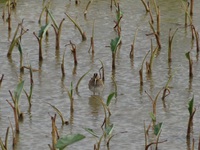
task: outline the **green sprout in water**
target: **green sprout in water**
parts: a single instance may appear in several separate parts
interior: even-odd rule
[[[112,69],[115,69],[115,65],[116,53],[117,50],[119,45],[120,45],[121,41],[121,37],[116,37],[116,38],[111,40],[110,44],[112,55]]]
[[[60,150],[62,150],[66,147],[72,144],[84,139],[86,137],[84,135],[80,134],[72,134],[64,136],[59,139],[58,140],[55,146],[57,148]]]
[[[59,50],[60,46],[60,39],[61,33],[62,25],[65,19],[65,18],[62,19],[58,27],[58,23],[57,25],[56,21],[53,16],[52,13],[47,9],[49,8],[46,8],[49,15],[53,23],[52,26],[55,32],[56,40],[55,44],[56,42],[55,46],[56,45],[55,49],[56,47],[56,50]]]
[[[44,36],[48,29],[50,25],[51,24],[47,24],[43,26],[42,26],[40,30],[39,31],[38,37],[34,31],[33,33],[37,40],[39,45],[39,61],[42,61],[43,60],[42,51],[42,41]]]
[[[196,111],[196,108],[194,108],[194,95],[192,98],[188,103],[189,118],[188,123],[187,135],[187,139],[190,139],[190,135],[193,122],[193,117]]]
[[[189,77],[192,78],[193,76],[193,72],[192,69],[193,71],[192,67],[193,69],[192,65],[193,67],[193,62],[191,56],[190,57],[190,52],[186,52],[188,53],[185,53],[186,58],[188,59],[189,65]]]
[[[24,81],[21,81],[17,86],[14,92],[14,97],[11,91],[9,91],[11,97],[13,102],[13,104],[7,100],[6,100],[12,108],[14,113],[15,123],[16,129],[16,133],[19,133],[20,129],[19,131],[19,120],[22,120],[23,118],[23,113],[20,112],[19,106],[19,102],[23,88],[24,84]]]

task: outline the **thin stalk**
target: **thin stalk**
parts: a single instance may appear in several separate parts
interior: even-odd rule
[[[90,68],[86,73],[82,75],[80,79],[78,81],[75,88],[77,93],[78,93],[78,87],[83,78],[92,70]]]
[[[172,60],[172,43],[175,35],[178,29],[178,27],[174,32],[172,36],[171,33],[171,27],[169,30],[168,44],[168,62],[171,62]]]
[[[7,8],[8,6],[8,19],[7,17],[8,25],[8,31],[11,31],[12,27],[11,29],[11,12],[10,7],[11,9],[11,4],[10,0],[8,0],[7,6],[8,4]]]
[[[160,50],[161,46],[160,37],[156,31],[155,30],[152,23],[149,21],[150,26],[153,32],[153,33],[155,36],[157,43],[157,44]]]
[[[187,139],[190,139],[191,127],[192,127],[193,117],[196,111],[196,109],[195,107],[192,113],[189,118],[188,123],[187,134],[186,138],[187,136]]]
[[[190,52],[188,52],[185,54],[187,59],[188,59],[189,65],[189,76],[190,78],[193,77],[193,70],[192,72],[193,68],[192,70],[193,63],[192,59],[190,55]]]
[[[66,13],[65,14],[72,22],[78,29],[82,37],[82,41],[85,41],[87,39],[85,33],[86,32],[83,32],[81,28],[70,16]]]
[[[158,5],[157,10],[158,11],[156,15],[157,17],[157,35],[160,35],[160,10]]]
[[[91,41],[89,50],[88,51],[89,53],[91,48],[92,50],[92,54],[94,54],[94,24],[95,20],[93,21],[92,34]]]
[[[129,55],[131,59],[132,58],[133,60],[134,56],[134,46],[135,48],[134,44],[135,46],[136,35],[137,37],[138,27],[135,32],[133,42],[131,46],[131,50]]]
[[[143,66],[146,58],[150,51],[148,51],[145,56],[142,62],[141,69],[139,70],[140,80],[140,84],[142,87],[143,83]]]
[[[190,0],[190,13],[191,17],[193,14],[194,2],[194,0]]]
[[[195,27],[193,26],[195,25],[191,25],[196,39],[196,50],[198,54],[200,49],[199,48],[199,36],[198,32],[197,32]]]
[[[56,120],[56,113],[53,118],[51,115],[52,127],[52,133],[51,131],[52,137],[52,150],[56,150],[55,144],[56,146],[57,141],[56,132],[57,134]]]
[[[150,11],[150,9],[148,5],[145,1],[146,0],[141,0],[145,8],[146,12],[146,13]]]
[[[42,51],[42,37],[39,38],[34,31],[33,33],[36,38],[38,42],[39,48],[39,61],[42,61],[43,60]]]
[[[65,52],[64,50],[62,61],[61,66],[62,77],[66,76],[65,75],[65,67],[64,62],[65,58],[64,60]]]
[[[4,76],[4,75],[3,73],[0,79],[0,87],[1,87]]]
[[[57,29],[55,25],[56,24],[52,24],[52,26],[54,29],[56,37],[56,41],[55,44],[56,42],[55,46],[56,45],[55,49],[58,50],[59,50],[60,46],[60,39],[61,33],[62,25],[65,19],[64,17],[60,23],[59,27]]]
[[[93,0],[90,0],[88,3],[84,12],[84,13],[85,18],[88,11],[88,9]]]
[[[148,1],[147,5],[148,3],[149,10],[150,20],[153,25],[154,21],[151,9],[150,8],[150,3]]]
[[[19,133],[20,132],[19,127],[19,122],[17,112],[17,110],[13,104],[7,100],[6,100],[13,110],[14,114],[15,124],[15,129],[16,133]]]

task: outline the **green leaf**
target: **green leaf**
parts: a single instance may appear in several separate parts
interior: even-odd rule
[[[43,38],[44,35],[47,31],[50,25],[50,24],[51,23],[47,24],[41,27],[41,29],[39,31],[39,35],[37,35],[41,38]]]
[[[107,99],[106,105],[109,106],[109,104],[110,104],[112,99],[115,94],[115,92],[114,92],[110,94]]]
[[[71,135],[67,135],[63,137],[60,138],[57,142],[55,146],[60,150],[62,150],[67,146],[74,143],[79,141],[85,138],[85,136],[81,134],[75,134]]]
[[[110,125],[108,125],[105,130],[106,131],[106,135],[110,135],[112,132],[114,128],[114,125],[112,124]]]
[[[161,130],[162,126],[162,122],[160,123],[158,123],[158,124],[154,126],[154,134],[157,136]]]
[[[190,116],[191,116],[193,112],[194,98],[194,94],[192,98],[189,102],[188,105],[188,110],[190,114]]]
[[[51,12],[46,8],[49,15],[54,25],[57,29],[59,29],[58,25],[55,20]]]
[[[116,38],[111,40],[110,44],[111,50],[114,54],[115,53],[117,49],[118,44],[119,45],[121,38],[120,37],[116,37]]]
[[[61,119],[63,125],[64,123],[65,125],[65,121],[63,116],[60,110],[55,106],[49,103],[46,104],[48,104],[57,112]]]
[[[99,138],[99,137],[93,130],[93,129],[88,128],[84,128],[85,130],[95,137]]]
[[[186,58],[189,60],[190,60],[190,52],[186,52],[188,53],[185,53]]]
[[[14,92],[15,101],[16,99],[18,103],[19,100],[23,89],[24,83],[24,81],[21,81],[17,86]]]
[[[150,112],[150,116],[152,120],[152,121],[156,121],[156,116],[152,113],[154,112]]]
[[[23,53],[22,52],[22,48],[20,43],[18,41],[18,48],[20,55],[21,57]]]

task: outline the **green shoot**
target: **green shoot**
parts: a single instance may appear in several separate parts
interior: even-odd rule
[[[82,41],[85,41],[87,39],[85,33],[84,31],[83,33],[83,31],[79,25],[73,20],[75,19],[72,19],[66,12],[65,15],[71,20],[69,21],[73,21],[72,22],[78,29],[82,37]]]
[[[186,135],[187,139],[191,139],[190,138],[191,129],[193,124],[193,117],[196,111],[196,108],[194,108],[194,95],[191,100],[190,100],[188,104],[189,118],[188,123],[187,136]]]
[[[47,24],[43,26],[42,26],[40,30],[39,31],[38,37],[34,31],[33,33],[37,40],[39,45],[39,61],[42,61],[43,60],[42,51],[42,40],[48,29],[50,25],[51,24]]]
[[[65,121],[65,120],[60,110],[55,106],[49,103],[46,104],[48,104],[57,112],[61,119],[62,123],[63,126],[65,124],[68,125],[68,121]]]
[[[33,88],[34,84],[33,79],[33,71],[31,65],[30,66],[29,70],[30,74],[30,87],[29,94],[24,90],[25,93],[27,97],[29,105],[29,108],[31,108],[32,104],[31,103]]]
[[[178,29],[179,28],[176,29],[172,35],[171,34],[171,27],[169,30],[168,46],[168,62],[171,62],[172,60],[172,43],[175,35]]]
[[[192,72],[193,68],[192,70],[193,63],[192,59],[190,55],[190,52],[186,52],[188,53],[185,53],[186,58],[188,59],[189,65],[189,77],[192,78],[193,76],[193,70]]]
[[[85,138],[85,136],[81,134],[74,134],[72,135],[67,135],[63,137],[62,137],[59,139],[58,140],[55,146],[57,148],[60,150],[62,150],[66,147],[81,140]]]
[[[81,76],[81,77],[78,81],[75,88],[76,89],[76,93],[80,93],[78,91],[78,87],[83,78],[92,70],[90,68],[86,73]]]
[[[121,37],[116,37],[116,38],[111,40],[110,44],[112,55],[112,69],[115,69],[115,65],[116,53],[118,47],[121,41]]]
[[[140,80],[140,86],[144,85],[143,84],[143,66],[146,58],[150,51],[148,51],[145,56],[142,62],[141,69],[139,70]]]

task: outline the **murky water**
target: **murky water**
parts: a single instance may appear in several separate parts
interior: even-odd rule
[[[151,102],[145,92],[146,91],[154,98],[161,88],[165,86],[170,74],[174,73],[172,81],[170,84],[171,90],[170,94],[166,99],[166,109],[163,108],[163,104],[160,95],[157,105],[157,122],[163,122],[163,128],[160,139],[168,141],[159,145],[159,149],[165,150],[172,149],[187,149],[186,136],[188,118],[189,114],[187,108],[188,101],[194,94],[195,98],[195,106],[199,106],[199,101],[200,73],[199,62],[196,57],[196,43],[192,47],[190,29],[184,29],[184,12],[181,6],[181,1],[165,0],[156,1],[160,7],[161,17],[161,40],[162,48],[159,54],[154,61],[152,76],[147,76],[144,69],[144,86],[140,88],[139,71],[143,59],[146,53],[150,48],[150,39],[154,39],[154,36],[145,36],[152,32],[149,26],[149,15],[145,13],[145,9],[140,1],[134,1],[128,0],[119,2],[123,12],[123,16],[121,24],[122,28],[122,44],[121,49],[117,52],[116,69],[113,74],[111,64],[111,51],[109,47],[110,41],[118,35],[113,29],[114,25],[115,13],[114,9],[110,10],[110,1],[101,0],[101,1],[96,0],[90,5],[86,20],[83,13],[88,1],[83,1],[77,6],[73,2],[67,1],[53,1],[51,7],[52,12],[58,23],[65,17],[62,31],[60,49],[60,53],[55,53],[55,38],[53,29],[50,27],[48,40],[43,40],[43,55],[44,59],[41,65],[38,61],[38,43],[32,32],[38,32],[40,28],[38,21],[40,13],[42,9],[42,2],[38,0],[34,1],[29,1],[19,0],[17,6],[16,10],[12,12],[12,31],[9,38],[6,21],[0,20],[0,73],[5,75],[0,91],[0,136],[3,140],[5,136],[6,128],[10,126],[9,119],[14,127],[14,119],[12,109],[6,101],[6,99],[11,100],[8,90],[14,91],[19,79],[25,80],[25,90],[29,91],[29,73],[26,69],[24,74],[20,74],[19,67],[19,54],[17,48],[13,52],[12,60],[9,60],[6,56],[13,35],[18,23],[24,18],[24,27],[30,30],[22,37],[22,44],[24,55],[24,65],[31,64],[34,69],[41,68],[41,71],[37,71],[33,73],[34,85],[31,111],[28,111],[28,102],[23,92],[20,102],[20,107],[25,116],[24,121],[20,123],[20,132],[17,145],[15,150],[30,149],[48,149],[48,144],[51,144],[51,120],[50,115],[54,115],[54,111],[46,102],[50,103],[60,109],[70,124],[67,126],[62,126],[59,116],[57,119],[57,126],[61,136],[66,134],[75,133],[82,133],[87,137],[78,143],[72,145],[67,149],[93,149],[96,140],[82,128],[86,127],[94,129],[97,133],[101,134],[101,125],[104,118],[104,114],[102,106],[96,102],[88,88],[88,82],[94,72],[97,72],[101,66],[100,60],[104,63],[105,69],[105,89],[101,97],[105,100],[110,93],[114,91],[114,85],[111,77],[114,76],[118,89],[118,96],[112,103],[110,108],[112,113],[111,122],[115,125],[114,134],[118,134],[111,139],[110,148],[114,150],[129,149],[144,149],[144,119],[147,125],[151,120],[149,113],[152,111]],[[85,72],[92,68],[92,70],[81,82],[79,88],[79,95],[74,94],[74,115],[70,118],[70,101],[65,87],[69,88],[72,81],[75,86],[79,79]],[[168,36],[169,27],[173,30],[180,28],[174,38],[172,61],[170,68],[167,62]],[[81,41],[81,37],[78,31],[65,15],[64,12],[66,12],[76,19],[86,33],[88,40],[84,42]],[[193,134],[195,141],[195,146],[197,149],[198,138],[200,130],[199,127],[200,120],[198,108],[194,118]],[[69,48],[64,46],[71,41],[76,44],[78,64],[74,75],[73,58]],[[192,80],[189,79],[188,72],[188,62],[184,54],[191,50],[193,62],[194,76]],[[200,27],[199,8],[200,2],[195,1],[194,14],[193,18],[195,26],[198,32]],[[95,48],[95,53],[93,58],[88,52],[92,30],[93,20],[95,20],[94,36]],[[134,34],[138,27],[138,32],[135,45],[135,56],[132,62],[129,57],[130,47],[133,40]],[[65,62],[66,77],[62,79],[60,67],[63,53],[66,49]],[[12,144],[11,139],[12,135],[10,131],[9,138],[9,148]],[[106,149],[104,141],[101,149]],[[4,4],[0,4],[1,13]],[[44,25],[44,17],[41,24]]]

